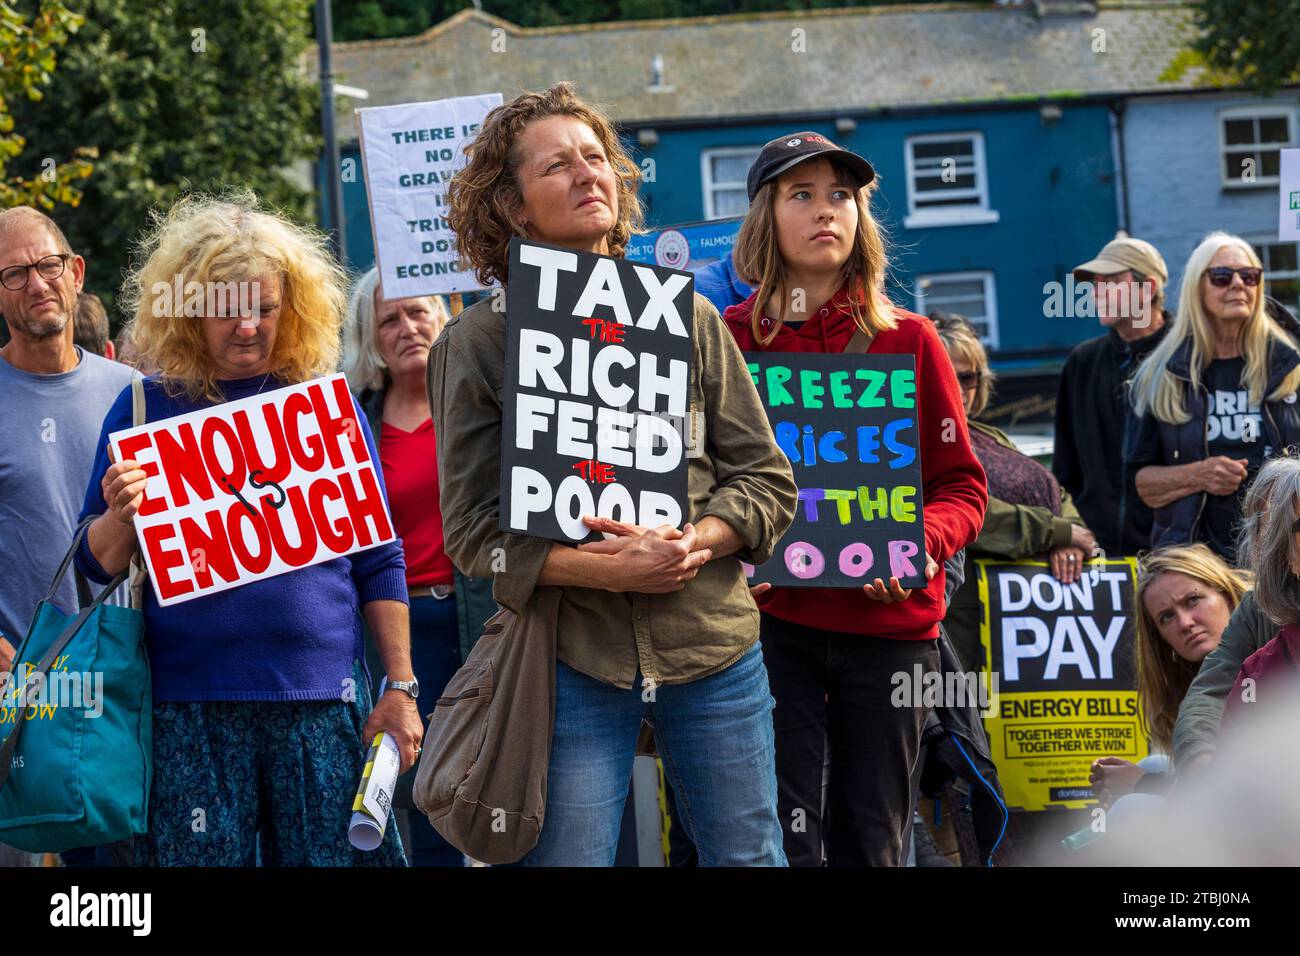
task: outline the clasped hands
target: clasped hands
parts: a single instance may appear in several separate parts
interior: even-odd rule
[[[578,550],[584,553],[609,556],[607,575],[603,580],[592,584],[613,591],[632,591],[646,593],[667,593],[680,590],[699,573],[699,569],[713,557],[712,548],[705,546],[695,526],[688,522],[680,530],[667,524],[652,528],[622,522],[606,517],[584,516],[584,522],[591,530],[615,535],[614,538],[579,545]]]

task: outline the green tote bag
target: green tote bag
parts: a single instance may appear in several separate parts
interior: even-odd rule
[[[119,841],[146,832],[148,798],[152,775],[152,680],[143,642],[142,611],[103,603],[129,576],[124,570],[74,616],[65,614],[51,602],[89,526],[81,525],[16,655],[13,675],[0,694],[0,841],[27,852],[52,852]]]

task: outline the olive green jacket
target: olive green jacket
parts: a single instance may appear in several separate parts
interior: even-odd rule
[[[950,602],[944,625],[965,669],[975,670],[981,661],[979,627],[982,616],[979,604],[977,572],[973,561],[982,558],[1013,560],[1029,559],[1041,556],[1053,548],[1069,545],[1073,526],[1084,524],[1069,494],[1062,486],[1059,517],[1046,507],[1014,504],[990,495],[982,529],[978,537],[966,550],[965,580]],[[989,436],[1005,447],[1016,448],[1014,443],[1001,429],[971,419],[968,423],[969,428]]]

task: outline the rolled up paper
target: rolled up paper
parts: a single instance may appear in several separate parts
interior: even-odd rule
[[[400,766],[400,753],[395,740],[384,731],[376,735],[369,751],[353,805],[353,814],[349,828],[349,842],[361,851],[371,851],[379,847],[385,834],[395,784]]]

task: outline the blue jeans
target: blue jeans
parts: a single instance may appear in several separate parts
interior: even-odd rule
[[[777,811],[773,706],[760,646],[756,645],[722,671],[690,683],[656,687],[653,702],[643,701],[640,674],[633,689],[624,690],[586,676],[559,661],[556,676],[556,716],[548,776],[546,812],[539,843],[523,860],[524,866],[612,866],[642,718],[650,717],[667,775],[675,791],[681,822],[697,849],[700,866],[786,866]]]
[[[420,711],[426,730],[428,722],[423,716],[433,711],[435,702],[461,665],[458,634],[457,605],[453,594],[445,598],[417,597],[410,600],[411,646],[412,668],[421,686]],[[464,867],[464,855],[440,836],[423,813],[409,804],[409,789],[399,785],[399,794],[410,807],[408,819],[411,845],[408,849],[411,865],[415,867]],[[414,766],[407,774],[412,784],[416,771]]]

